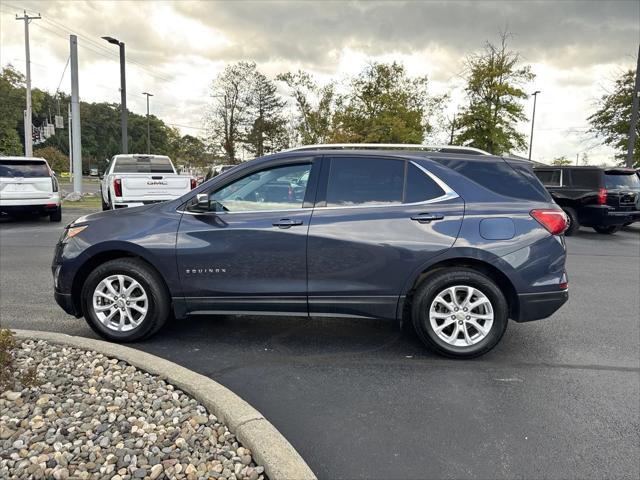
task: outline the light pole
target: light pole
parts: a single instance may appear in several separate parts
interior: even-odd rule
[[[153,94],[146,92],[142,92],[143,95],[146,95],[147,111],[146,118],[147,116],[147,153],[150,154],[150,134],[149,113],[149,97],[154,95]]]
[[[125,58],[125,44],[114,38],[108,36],[104,36],[101,38],[112,44],[119,46],[121,89],[121,134],[122,142],[121,149],[124,154],[128,153],[127,119],[126,94]]]
[[[532,117],[531,130],[530,138],[529,151],[528,160],[531,161],[532,148],[533,138],[534,128],[536,107],[537,95],[542,92],[538,91],[536,91],[532,94],[534,97],[533,113]]]

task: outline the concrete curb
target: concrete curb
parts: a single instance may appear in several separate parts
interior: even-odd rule
[[[316,476],[295,449],[269,421],[259,412],[227,388],[208,378],[176,364],[145,352],[114,343],[51,332],[13,329],[18,339],[44,340],[52,343],[61,344],[98,352],[110,357],[117,358],[145,371],[158,376],[192,396],[218,417],[235,434],[242,444],[250,449],[256,461],[265,467],[265,471],[270,480],[315,480]]]

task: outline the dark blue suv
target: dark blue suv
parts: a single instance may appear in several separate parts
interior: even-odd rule
[[[361,146],[327,145],[301,148],[253,160],[225,172],[175,201],[83,216],[68,226],[57,246],[53,266],[56,300],[68,314],[86,318],[91,328],[107,339],[124,342],[141,340],[157,332],[169,317],[183,318],[189,315],[238,314],[326,317],[370,317],[411,323],[424,343],[444,356],[473,357],[489,351],[502,337],[509,318],[519,322],[546,318],[568,300],[564,236],[567,219],[532,172],[529,162],[494,156],[459,147]]]

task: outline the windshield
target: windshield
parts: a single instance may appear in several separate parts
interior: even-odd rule
[[[9,177],[15,178],[19,177],[23,178],[44,177],[49,177],[50,174],[45,162],[34,160],[26,160],[12,161],[0,160],[0,177]]]
[[[115,163],[113,173],[175,173],[170,160],[168,157],[135,157],[133,158],[119,158],[115,160]]]
[[[611,189],[625,189],[640,190],[640,179],[635,173],[623,174],[606,173],[605,178],[605,184],[606,188]]]

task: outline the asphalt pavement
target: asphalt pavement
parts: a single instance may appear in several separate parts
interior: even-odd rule
[[[439,358],[425,350],[413,333],[401,332],[393,322],[346,319],[314,320],[286,317],[198,317],[171,323],[154,338],[133,346],[173,361],[212,378],[233,390],[264,414],[296,448],[321,479],[508,478],[640,478],[640,223],[607,237],[586,229],[567,239],[569,255],[570,301],[550,319],[526,324],[511,323],[501,343],[490,354],[465,362]],[[50,224],[45,219],[15,222],[0,221],[0,324],[4,327],[46,330],[96,337],[83,321],[67,316],[54,304],[50,266],[54,245],[65,224],[83,212],[66,210],[61,224]]]

